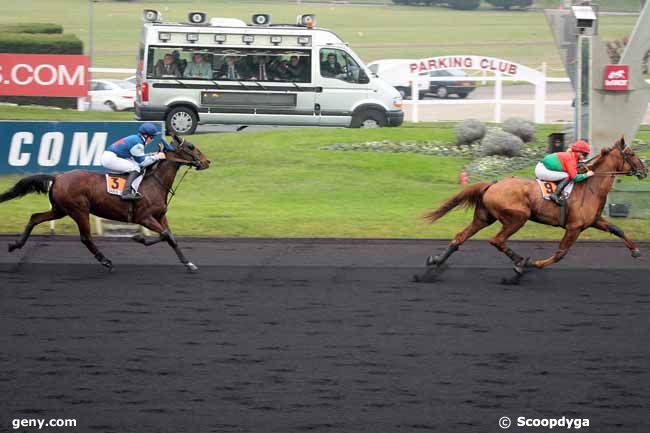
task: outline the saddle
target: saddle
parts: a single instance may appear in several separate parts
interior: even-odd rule
[[[574,182],[570,182],[563,190],[562,193],[563,200],[560,206],[560,210],[559,223],[560,227],[565,227],[567,212],[567,202],[570,196],[574,186]],[[552,201],[550,197],[558,188],[557,182],[552,181],[548,181],[536,179],[541,191],[544,200]]]

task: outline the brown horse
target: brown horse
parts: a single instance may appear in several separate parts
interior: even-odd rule
[[[502,224],[502,228],[489,242],[513,261],[516,275],[503,283],[517,284],[526,268],[543,268],[559,261],[565,256],[582,231],[590,227],[611,233],[621,238],[634,258],[640,257],[640,252],[620,228],[610,223],[600,215],[616,175],[636,175],[640,180],[647,176],[648,170],[630,147],[626,146],[623,137],[612,148],[604,149],[589,162],[589,167],[595,174],[591,178],[576,184],[567,204],[567,215],[564,226],[566,231],[557,251],[547,259],[532,261],[519,255],[506,245],[506,240],[524,226],[530,220],[547,225],[560,226],[560,207],[542,197],[539,186],[534,179],[510,178],[493,183],[474,183],[449,199],[436,210],[425,215],[425,219],[433,223],[457,206],[475,207],[474,217],[470,225],[456,235],[442,255],[434,257],[430,256],[426,260],[427,269],[425,273],[414,277],[414,281],[431,281],[444,270],[443,264],[464,242],[478,232],[498,220]]]
[[[172,190],[173,183],[180,165],[187,165],[200,170],[209,168],[210,161],[191,143],[174,135],[172,143],[173,150],[165,150],[166,158],[149,167],[139,189],[143,197],[135,203],[123,201],[119,196],[109,195],[106,191],[106,181],[103,173],[80,170],[71,171],[55,176],[41,174],[23,178],[9,190],[0,195],[0,203],[35,192],[42,193],[48,192],[51,207],[49,211],[32,214],[19,240],[9,244],[9,252],[23,247],[35,226],[44,222],[70,216],[77,224],[82,242],[100,263],[109,269],[113,267],[112,262],[101,253],[92,240],[89,221],[90,214],[113,220],[139,224],[159,234],[158,238],[150,239],[140,235],[133,236],[133,240],[148,246],[158,242],[165,241],[173,248],[179,259],[188,269],[193,271],[198,269],[194,264],[186,259],[169,228],[166,216],[168,195]]]

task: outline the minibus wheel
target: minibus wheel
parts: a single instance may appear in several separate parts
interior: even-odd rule
[[[166,129],[168,131],[183,135],[190,135],[195,132],[198,122],[198,117],[192,108],[184,106],[178,106],[169,111],[166,117]]]
[[[351,128],[369,128],[386,127],[386,116],[382,113],[376,110],[364,110],[355,115],[351,123]]]

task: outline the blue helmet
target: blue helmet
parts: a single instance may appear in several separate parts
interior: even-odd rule
[[[156,127],[154,124],[147,122],[148,123],[143,123],[138,129],[138,133],[142,135],[147,135],[153,137],[160,135],[161,133]]]

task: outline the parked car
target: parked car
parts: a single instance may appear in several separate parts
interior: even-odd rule
[[[368,67],[373,73],[396,89],[404,99],[410,99],[412,89],[411,74],[409,65],[415,60],[405,59],[387,59],[385,60],[380,60],[369,63]],[[422,80],[417,83],[419,94],[419,99],[423,99],[426,95],[428,90],[428,84],[426,80]]]
[[[429,92],[434,94],[440,98],[446,98],[450,95],[456,94],[460,98],[464,98],[474,91],[476,87],[473,80],[462,80],[468,76],[464,71],[457,69],[446,69],[444,70],[434,70],[429,73],[429,77],[458,77],[458,81],[439,81],[431,80],[429,86]]]
[[[131,82],[132,84],[136,85],[137,78],[136,75],[133,75],[126,78],[125,81]]]
[[[136,89],[135,85],[129,81],[116,79],[93,79],[90,83],[90,89],[89,93],[90,101],[90,109],[96,110],[109,109],[115,111],[122,111],[134,108]]]

